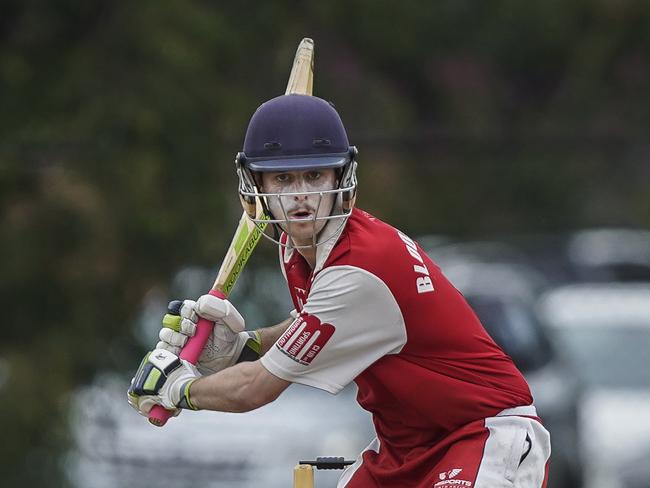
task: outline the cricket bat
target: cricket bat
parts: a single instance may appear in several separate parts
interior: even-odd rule
[[[244,212],[238,225],[212,288],[208,293],[223,299],[227,298],[263,232],[264,228],[253,223]],[[312,95],[313,83],[314,43],[312,39],[304,38],[300,43],[296,52],[285,94],[297,94]],[[180,352],[180,358],[195,364],[200,356],[212,332],[213,323],[206,319],[200,319],[197,324],[196,332],[194,336],[190,338]],[[148,417],[150,423],[156,426],[163,427],[172,413],[159,405],[155,405],[151,410]],[[256,210],[258,220],[264,217],[262,205],[258,200]]]

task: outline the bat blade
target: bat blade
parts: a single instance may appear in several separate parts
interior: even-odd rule
[[[262,235],[265,224],[256,224],[249,219],[245,212],[243,213],[231,243],[222,264],[212,289],[220,292],[227,296],[229,295],[240,274]],[[264,219],[268,218],[264,213],[262,207],[258,200],[257,209],[257,219]]]
[[[229,295],[251,254],[264,231],[265,224],[256,224],[250,220],[244,211],[222,264],[214,284],[209,294],[225,299]],[[297,49],[285,94],[295,94],[312,95],[313,85],[314,43],[312,39],[304,38],[300,43]],[[209,338],[212,331],[213,323],[205,319],[200,319],[197,324],[195,335],[189,339],[179,354],[181,358],[195,364]],[[160,427],[164,426],[172,413],[159,405],[155,405],[150,411],[148,419],[151,424]],[[256,218],[261,219],[265,218],[262,205],[257,200]]]
[[[285,94],[295,94],[312,95],[313,91],[314,44],[313,40],[309,38],[303,38],[297,49]]]

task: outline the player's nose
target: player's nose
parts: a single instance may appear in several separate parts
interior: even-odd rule
[[[304,178],[301,177],[296,180],[295,190],[293,191],[298,192],[294,196],[294,201],[305,201],[308,199],[308,195],[300,192],[308,192],[309,188],[307,183]]]

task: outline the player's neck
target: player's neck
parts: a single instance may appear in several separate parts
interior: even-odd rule
[[[313,270],[316,265],[316,247],[311,246],[309,247],[300,247],[296,249],[303,257]]]

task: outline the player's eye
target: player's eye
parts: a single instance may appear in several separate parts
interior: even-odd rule
[[[310,171],[306,173],[306,179],[309,181],[315,181],[319,179],[321,177],[321,173],[318,171]]]
[[[291,175],[287,173],[281,173],[275,176],[275,180],[280,183],[287,183],[290,181],[291,177]]]

